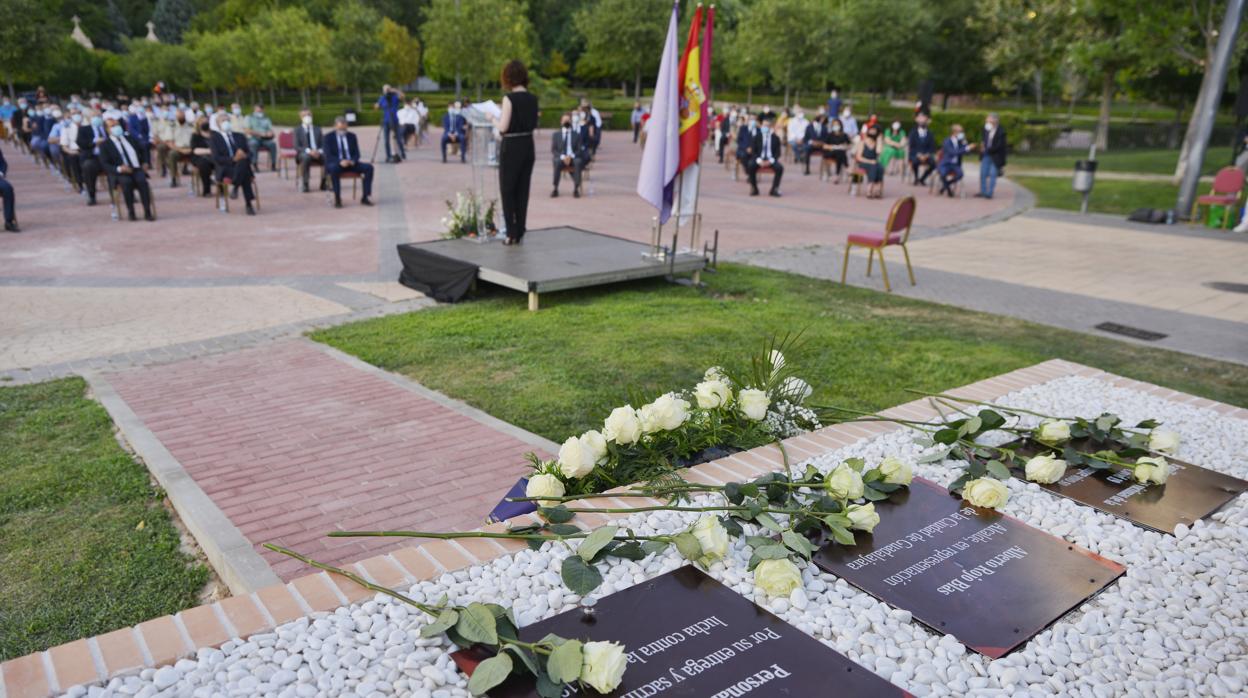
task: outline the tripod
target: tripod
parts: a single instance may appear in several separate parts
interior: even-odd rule
[[[375,158],[382,134],[384,129],[380,128],[376,134],[374,143],[370,157],[369,163],[375,163]]]

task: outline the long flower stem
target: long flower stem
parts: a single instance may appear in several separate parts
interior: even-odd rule
[[[311,566],[322,570],[340,575],[371,591],[382,593],[404,602],[435,618],[437,618],[444,609],[424,604],[391,589],[370,582],[356,574],[343,569],[319,562],[291,550],[271,543],[263,543],[264,547],[274,551],[291,557]]]
[[[544,541],[581,539],[589,536],[588,532],[567,535],[555,534],[497,533],[477,531],[455,532],[394,531],[333,531],[328,534],[329,537],[406,537],[450,540],[462,538],[479,538],[525,540],[540,540]],[[626,535],[614,537],[614,540],[625,541],[636,540],[670,542],[670,536],[652,536]],[[608,510],[587,509],[586,511],[596,512]]]

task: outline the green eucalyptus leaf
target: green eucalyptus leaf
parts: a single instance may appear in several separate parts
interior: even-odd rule
[[[468,682],[468,690],[474,696],[481,696],[491,689],[503,683],[511,673],[513,666],[512,658],[506,653],[500,653],[478,664]]]
[[[567,684],[579,679],[582,667],[583,659],[582,643],[577,640],[569,640],[562,645],[555,649],[547,659],[547,671],[550,678],[554,682]]]

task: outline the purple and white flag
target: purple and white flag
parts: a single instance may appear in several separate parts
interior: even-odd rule
[[[678,84],[679,57],[677,52],[678,4],[674,2],[657,81],[650,117],[646,126],[646,140],[637,185],[637,193],[659,211],[659,223],[666,223],[672,212],[675,180],[680,162],[680,125],[681,121]]]

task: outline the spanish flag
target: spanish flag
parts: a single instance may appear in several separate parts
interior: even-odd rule
[[[706,111],[707,98],[703,84],[700,33],[703,21],[703,7],[699,4],[696,9],[691,24],[688,38],[678,72],[680,127],[680,162],[678,172],[697,162],[706,131],[703,127]]]

